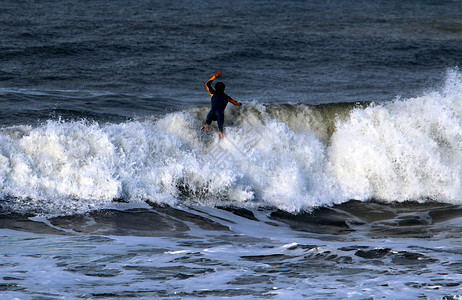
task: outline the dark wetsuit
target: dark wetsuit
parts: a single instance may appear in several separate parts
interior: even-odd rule
[[[219,131],[223,132],[224,116],[224,111],[229,101],[235,105],[241,105],[232,99],[227,95],[223,93],[219,94],[213,89],[211,85],[213,80],[209,80],[206,84],[206,86],[211,96],[211,109],[208,114],[206,120],[206,124],[210,125],[213,121],[217,121],[218,125]]]

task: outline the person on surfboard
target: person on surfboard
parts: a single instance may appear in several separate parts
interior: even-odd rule
[[[229,102],[236,106],[240,106],[243,104],[234,100],[230,97],[224,93],[225,88],[225,84],[221,82],[217,82],[215,85],[215,89],[211,86],[213,81],[222,75],[222,72],[218,72],[206,82],[206,87],[211,97],[211,109],[208,114],[205,123],[204,130],[209,131],[209,127],[212,121],[217,121],[219,131],[218,133],[221,140],[223,137],[224,111],[228,103]]]

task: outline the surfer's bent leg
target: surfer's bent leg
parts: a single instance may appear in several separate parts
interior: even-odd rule
[[[213,110],[210,110],[206,118],[206,122],[205,123],[206,125],[210,125],[211,124],[213,120],[214,112]]]
[[[223,132],[224,118],[224,111],[221,111],[217,112],[217,119],[218,127],[220,132]]]

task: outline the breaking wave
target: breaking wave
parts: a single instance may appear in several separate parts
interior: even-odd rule
[[[211,133],[205,133],[200,130],[208,108],[202,107],[155,117],[127,121],[122,123],[102,123],[87,121],[49,121],[39,126],[16,126],[3,128],[0,133],[0,196],[4,206],[32,206],[45,203],[46,210],[67,209],[77,203],[86,207],[103,206],[116,200],[126,202],[152,202],[172,205],[179,202],[191,202],[206,205],[231,205],[247,207],[272,207],[294,213],[316,207],[327,206],[352,200],[417,201],[461,202],[462,132],[461,120],[462,104],[462,76],[456,69],[448,72],[444,88],[415,98],[399,99],[384,103],[309,105],[265,105],[257,103],[248,104],[241,108],[230,108],[226,114],[226,138],[219,142],[214,126]]]

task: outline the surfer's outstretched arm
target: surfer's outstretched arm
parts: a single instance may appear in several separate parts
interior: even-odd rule
[[[236,106],[242,106],[242,103],[239,102],[234,100],[233,99],[229,97],[228,99],[228,103],[229,102]]]
[[[213,96],[216,92],[212,87],[211,85],[214,80],[222,75],[222,73],[221,72],[217,72],[216,74],[209,79],[206,83],[206,87],[210,95]]]

